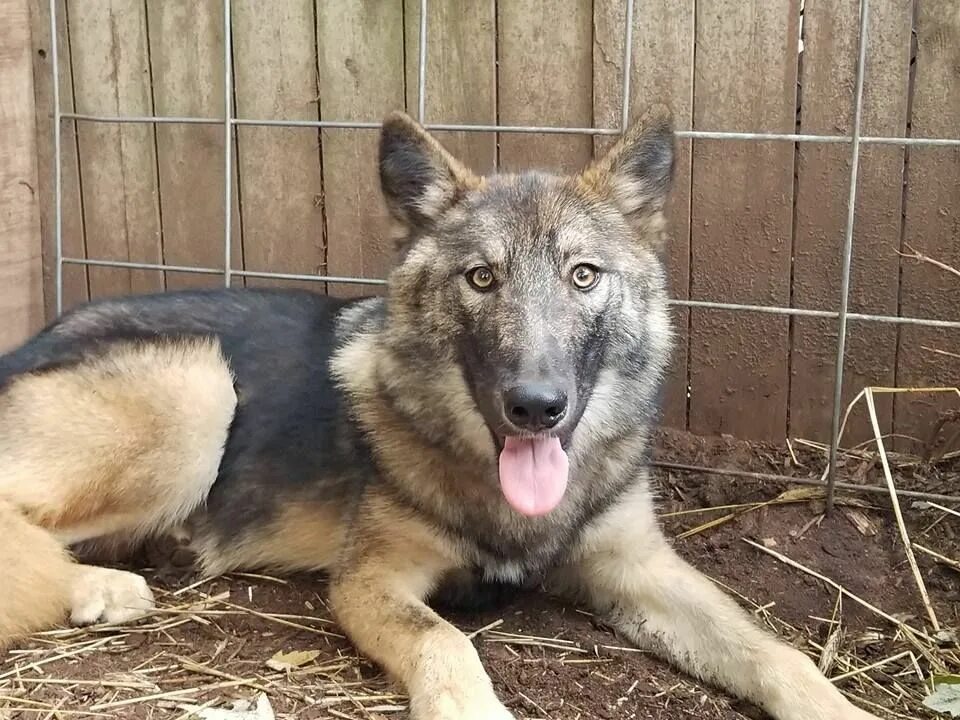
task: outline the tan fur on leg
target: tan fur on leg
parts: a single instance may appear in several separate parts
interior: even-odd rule
[[[557,587],[581,596],[606,617],[617,630],[638,646],[654,651],[686,671],[762,707],[777,720],[876,720],[873,716],[851,705],[806,656],[760,628],[753,620],[707,578],[683,561],[667,544],[656,525],[649,498],[644,488],[603,517],[584,537],[579,560],[552,578]]]
[[[75,365],[17,377],[0,392],[0,562],[10,587],[0,591],[0,641],[58,622],[69,612],[75,624],[127,621],[153,607],[153,597],[144,580],[134,574],[72,563],[66,545],[108,537],[132,542],[177,525],[202,503],[215,479],[236,403],[232,376],[215,340],[198,340],[116,344],[101,355]]]
[[[455,563],[434,532],[410,519],[409,514],[392,510],[387,502],[378,502],[379,507],[367,507],[358,527],[358,544],[351,548],[332,580],[330,591],[331,607],[350,638],[362,652],[383,666],[389,674],[401,681],[410,694],[411,720],[508,720],[512,717],[496,697],[474,647],[466,637],[427,606],[423,600],[443,573],[455,567]]]
[[[215,340],[119,343],[98,357],[71,366],[16,378],[0,393],[0,496],[66,544],[122,533],[136,538],[177,525],[203,501],[215,479],[236,403],[232,376]]]
[[[0,649],[25,634],[59,623],[65,618],[70,602],[70,587],[73,565],[68,553],[49,533],[30,523],[7,504],[0,501],[0,565],[4,574],[4,587],[0,593]]]

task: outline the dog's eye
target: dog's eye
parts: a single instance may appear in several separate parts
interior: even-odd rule
[[[466,274],[466,278],[473,288],[480,291],[487,291],[493,288],[495,281],[494,275],[488,267],[482,266],[469,270]]]
[[[586,291],[591,289],[596,285],[600,278],[600,271],[596,268],[587,264],[582,264],[573,269],[572,279],[574,286],[581,291]]]

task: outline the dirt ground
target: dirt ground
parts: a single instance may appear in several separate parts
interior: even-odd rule
[[[185,719],[198,707],[221,707],[265,693],[278,718],[406,718],[405,698],[372,666],[359,658],[326,612],[322,578],[237,575],[204,581],[166,565],[147,573],[163,609],[157,615],[125,628],[58,629],[39,635],[0,658],[0,718],[96,717]],[[908,638],[889,620],[845,597],[838,606],[838,590],[746,542],[753,542],[823,575],[900,623],[933,634],[886,496],[839,492],[837,512],[826,518],[820,489],[724,476],[657,470],[663,524],[681,554],[731,592],[764,623],[818,660],[827,644],[831,677],[854,673],[837,684],[883,718],[934,718],[919,704],[926,691],[917,673],[960,671],[954,646]],[[655,658],[632,649],[588,613],[530,593],[478,614],[447,614],[473,638],[502,699],[521,718],[717,719],[762,718],[760,712],[675,672]],[[806,477],[819,476],[824,457],[813,451],[791,455],[781,448],[667,433],[660,438],[656,460]],[[912,542],[949,558],[960,558],[960,519],[903,497],[901,501]],[[960,627],[960,572],[918,553],[918,563],[942,628]],[[898,488],[960,494],[960,461],[897,469]],[[883,482],[872,459],[853,456],[847,458],[842,479],[859,485]],[[303,652],[278,670],[266,664],[278,653]],[[729,515],[733,518],[709,528],[703,524]]]

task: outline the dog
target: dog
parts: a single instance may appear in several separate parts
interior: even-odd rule
[[[478,176],[451,155],[430,133],[401,112],[387,116],[380,132],[379,174],[399,256],[383,295],[347,301],[299,290],[235,289],[185,291],[93,301],[63,315],[0,362],[0,560],[8,590],[0,595],[0,637],[7,642],[68,618],[75,624],[128,621],[149,611],[154,602],[146,582],[134,573],[78,563],[69,550],[79,542],[139,541],[174,529],[189,533],[201,570],[327,571],[331,610],[356,646],[406,687],[414,720],[503,720],[513,717],[499,700],[471,642],[427,602],[443,589],[471,582],[541,585],[549,592],[590,607],[637,647],[650,649],[692,675],[760,706],[777,720],[877,720],[848,701],[805,655],[769,634],[668,545],[655,516],[648,466],[658,395],[673,343],[662,254],[667,235],[663,211],[675,167],[670,113],[654,106],[599,159],[572,177],[539,172]]]

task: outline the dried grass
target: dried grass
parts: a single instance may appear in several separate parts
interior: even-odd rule
[[[56,629],[36,634],[30,642],[0,658],[0,717],[44,718],[105,717],[186,720],[199,708],[222,706],[235,698],[263,692],[277,708],[277,718],[296,718],[309,709],[311,718],[392,720],[406,713],[406,696],[357,654],[319,602],[304,614],[264,611],[258,600],[221,591],[225,584],[249,582],[288,585],[291,581],[264,575],[246,574],[202,579],[171,592],[156,587],[159,605],[155,612],[133,625]],[[876,428],[873,446],[846,449],[850,456],[881,464],[907,560],[927,613],[927,623],[891,613],[873,598],[858,596],[838,581],[771,548],[747,539],[746,543],[794,571],[809,575],[833,590],[833,601],[801,628],[779,618],[774,603],[758,603],[732,587],[716,582],[751,608],[760,622],[806,651],[842,690],[884,718],[917,718],[925,715],[920,705],[932,675],[960,671],[957,649],[937,635],[940,625],[914,552],[960,572],[960,562],[940,552],[928,539],[922,544],[909,537],[904,511],[939,512],[941,520],[954,521],[958,511],[929,501],[901,509],[893,471],[909,458],[888,453],[884,462],[884,439]],[[642,652],[616,643],[592,645],[573,638],[503,630],[504,618],[466,632],[475,643],[499,648],[516,662],[538,668],[548,656],[552,664],[590,670],[591,677],[603,681],[619,654]],[[662,517],[716,516],[680,534],[681,538],[709,532],[757,510],[824,499],[822,486],[790,489],[769,500],[682,510]],[[273,652],[233,632],[240,625],[257,626],[263,639],[273,633],[296,638],[301,647],[287,649],[321,649],[320,655],[301,666],[277,672],[266,665]],[[568,697],[559,698],[561,711],[525,689],[513,690],[522,716],[542,718],[594,717],[576,703],[581,692],[573,682]],[[642,696],[671,708],[682,695],[703,694],[693,680],[665,683],[655,677],[634,682],[620,700],[625,703]],[[877,618],[877,630],[852,632],[844,614],[853,602]],[[865,501],[838,495],[840,506],[870,509]],[[822,516],[814,515],[797,537],[802,537]],[[190,637],[208,639],[201,649],[193,648]],[[872,405],[873,393],[868,388],[858,397]],[[213,650],[209,638],[218,638]]]

